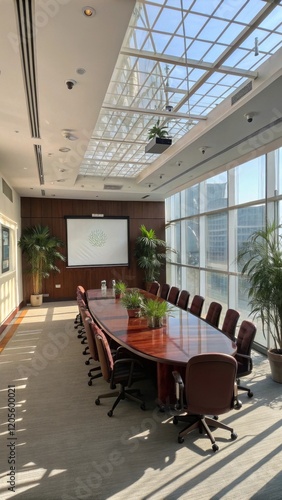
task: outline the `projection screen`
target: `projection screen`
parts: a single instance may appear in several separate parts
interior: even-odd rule
[[[67,267],[125,266],[129,266],[129,217],[75,217],[65,216],[67,232]]]

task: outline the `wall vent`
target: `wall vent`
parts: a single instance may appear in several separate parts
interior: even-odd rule
[[[13,193],[11,188],[10,187],[2,177],[2,191],[5,196],[12,202],[13,202]]]
[[[252,90],[252,81],[251,81],[246,85],[234,95],[231,98],[231,105],[233,105],[237,102],[244,96],[249,92]]]
[[[124,187],[122,185],[106,184],[104,184],[104,190],[120,190]]]

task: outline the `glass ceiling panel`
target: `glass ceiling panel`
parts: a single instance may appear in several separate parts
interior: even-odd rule
[[[156,123],[157,119],[168,126],[168,131],[174,143],[195,126],[199,120],[189,118],[189,114],[207,116],[210,111],[238,88],[247,79],[244,74],[244,70],[254,71],[282,46],[282,6],[259,0],[238,0],[234,1],[216,0],[143,0],[136,3],[120,55],[105,97],[104,102],[80,169],[80,174],[86,176],[119,177],[136,177],[159,156],[145,153],[145,146],[147,142],[148,129]],[[252,29],[252,22],[257,15],[272,7],[266,18]],[[228,54],[222,65],[227,70],[220,73],[215,65],[224,54]],[[158,112],[166,113],[166,105],[172,106],[172,116],[160,116]],[[232,43],[247,29],[249,33],[236,44]],[[239,75],[228,73],[228,68],[237,68]],[[255,38],[258,39],[258,56],[255,55]],[[146,58],[142,51],[150,51],[152,59]],[[189,60],[194,60],[196,67],[189,67]],[[179,117],[178,113],[184,113],[188,118]],[[127,49],[128,55],[121,54],[123,49]],[[198,85],[201,78],[201,85],[194,91]],[[180,58],[181,64],[174,58]],[[204,65],[209,64],[209,71]]]

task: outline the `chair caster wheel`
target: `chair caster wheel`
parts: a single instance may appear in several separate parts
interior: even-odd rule
[[[233,440],[237,439],[238,435],[236,433],[232,432],[231,435],[231,439]]]
[[[184,438],[182,437],[178,437],[178,443],[181,444],[184,442]]]
[[[89,380],[88,383],[89,386],[92,386],[92,380]]]
[[[97,405],[100,405],[100,400],[97,398],[95,401],[96,406]]]
[[[109,411],[108,411],[107,415],[110,417],[114,416],[113,415],[113,411],[111,410]]]
[[[178,419],[175,415],[173,418],[173,424],[176,425],[178,424]]]
[[[89,359],[88,361],[87,359],[85,362],[85,365],[89,365],[90,363]]]
[[[140,406],[141,410],[145,411],[146,410],[145,403],[142,403]]]
[[[217,416],[213,416],[213,419],[217,421],[219,417],[216,415]]]
[[[253,397],[253,393],[251,392],[252,391],[248,392],[248,397],[251,398]]]
[[[218,445],[217,444],[213,444],[212,448],[214,452],[218,451],[219,449]]]

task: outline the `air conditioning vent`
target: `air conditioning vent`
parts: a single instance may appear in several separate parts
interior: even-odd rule
[[[244,96],[249,92],[252,90],[252,81],[251,81],[246,85],[234,95],[231,98],[231,105],[233,105],[237,102]]]
[[[106,184],[104,186],[104,190],[120,190],[124,187],[122,185]]]
[[[2,191],[5,196],[12,202],[13,202],[13,194],[12,190],[8,184],[7,184],[3,178],[2,179]]]

